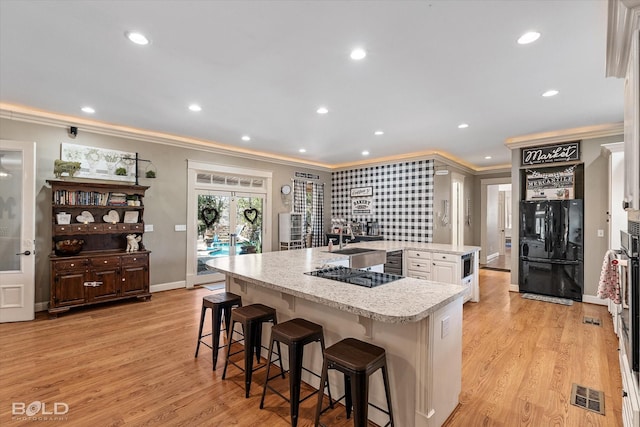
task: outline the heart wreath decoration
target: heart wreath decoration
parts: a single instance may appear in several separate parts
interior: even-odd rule
[[[209,228],[215,224],[218,220],[220,216],[220,215],[217,209],[209,207],[206,207],[201,210],[201,215],[202,219],[207,227],[208,228]]]
[[[258,210],[254,208],[250,208],[252,209],[245,209],[243,213],[244,217],[247,221],[253,225],[256,221],[258,217]]]

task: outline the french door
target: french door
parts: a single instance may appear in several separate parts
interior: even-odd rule
[[[219,274],[207,267],[207,261],[214,258],[262,252],[263,216],[264,196],[260,194],[199,190],[197,194],[198,228],[196,246],[198,265],[197,276]],[[217,279],[214,277],[205,277],[204,283]]]
[[[1,140],[0,145],[0,322],[9,322],[33,320],[35,312],[35,257],[34,253],[35,221],[35,143]]]
[[[187,214],[189,219],[187,223],[187,264],[186,287],[191,288],[196,285],[219,282],[224,280],[224,276],[209,267],[207,262],[216,258],[265,252],[271,250],[271,217],[267,208],[271,194],[271,172],[252,170],[189,161],[188,170],[188,199]]]

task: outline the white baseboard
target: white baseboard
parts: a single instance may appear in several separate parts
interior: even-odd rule
[[[159,284],[153,285],[150,286],[150,292],[152,293],[157,292],[178,289],[187,287],[186,286],[186,281],[182,280],[183,281],[179,281]]]
[[[583,295],[583,303],[588,303],[592,304],[608,306],[609,300],[610,299],[602,299],[596,296],[588,295]]]
[[[495,259],[499,257],[499,253],[498,252],[491,254],[487,255],[487,258],[486,263],[488,263]]]
[[[512,292],[519,292],[519,286],[516,284],[510,284],[509,287],[509,291]]]

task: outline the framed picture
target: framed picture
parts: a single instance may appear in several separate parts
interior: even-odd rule
[[[124,223],[137,223],[138,221],[139,216],[139,212],[137,211],[128,211],[124,213]]]
[[[120,181],[135,182],[136,169],[135,164],[135,152],[127,152],[65,143],[61,143],[61,160],[79,162],[81,163],[81,168],[73,177],[80,178],[103,179]]]

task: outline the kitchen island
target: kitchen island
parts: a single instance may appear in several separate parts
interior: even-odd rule
[[[207,265],[226,274],[226,289],[242,296],[243,304],[260,303],[276,308],[279,322],[299,317],[321,324],[324,329],[326,344],[330,345],[346,337],[354,337],[386,348],[396,426],[440,426],[457,406],[461,385],[462,339],[462,299],[465,287],[410,278],[405,278],[373,288],[367,288],[303,274],[344,258],[323,248],[301,250],[253,254],[209,260]],[[377,373],[371,377],[370,401],[383,409],[386,405],[381,376]],[[304,363],[319,372],[323,363],[319,348],[310,347],[305,350]],[[329,380],[335,397],[343,394],[343,379],[335,372],[330,372]],[[386,424],[387,416],[370,407],[369,418],[380,425]],[[398,242],[370,242],[361,246],[389,244],[387,250],[397,250]],[[309,375],[302,379],[314,387],[318,387],[318,379]],[[265,343],[270,332],[266,329],[264,339]]]

